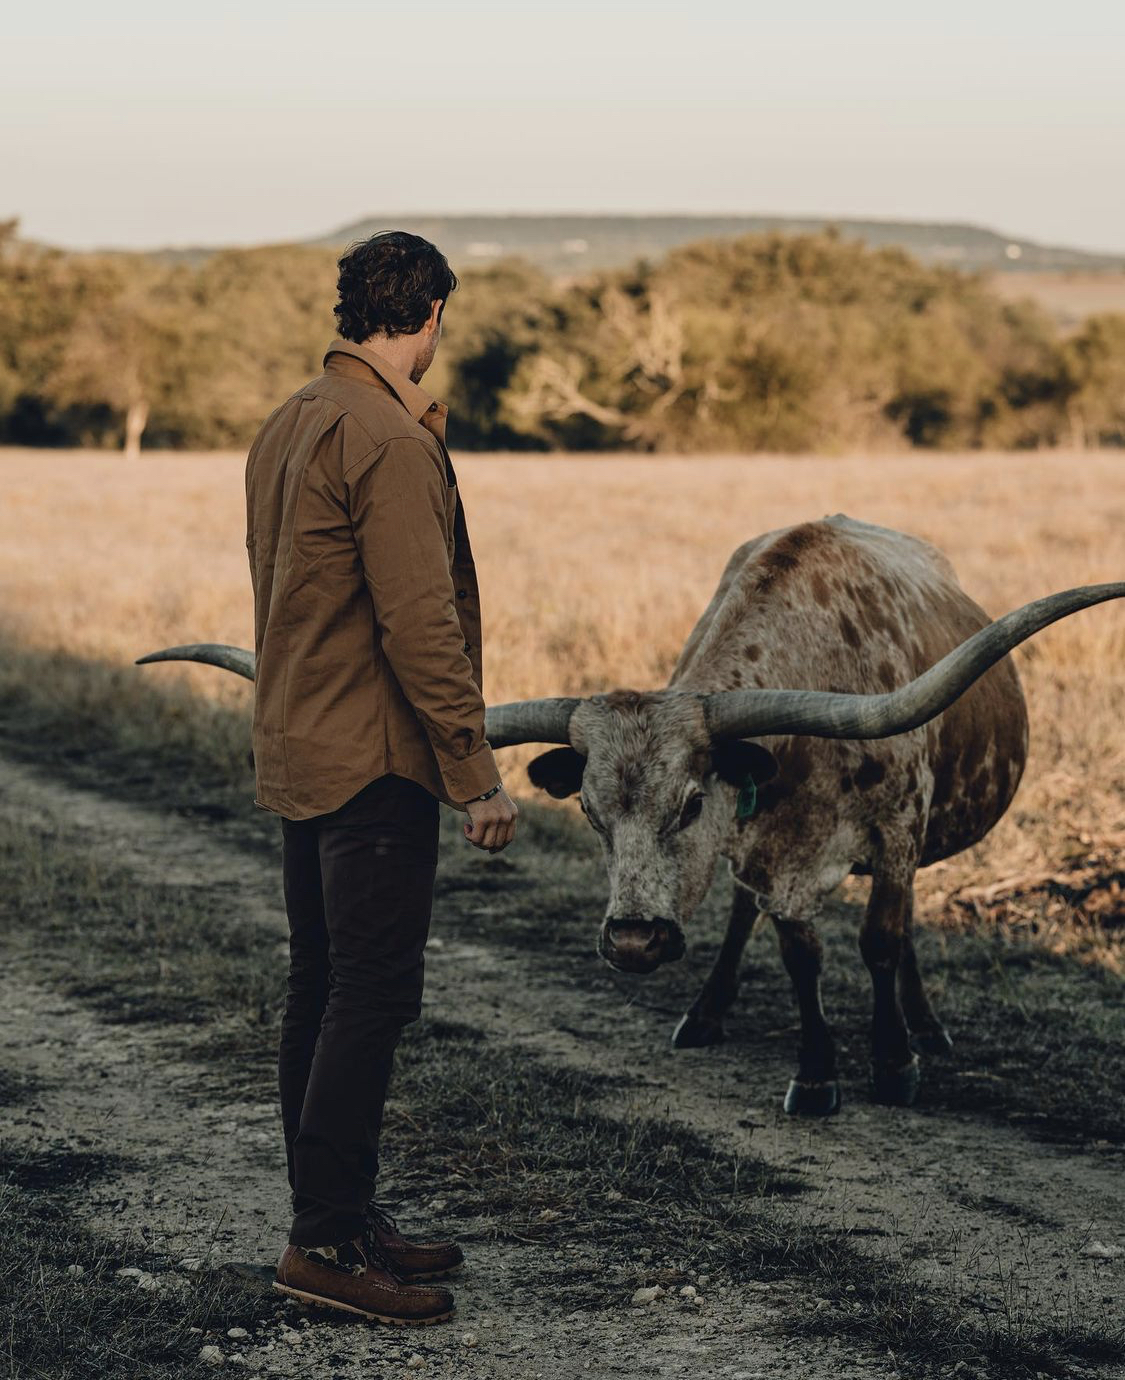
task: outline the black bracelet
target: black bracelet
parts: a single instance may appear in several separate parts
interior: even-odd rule
[[[473,798],[473,801],[484,801],[489,799],[500,791],[503,787],[503,783],[499,783],[486,792],[477,797]]]

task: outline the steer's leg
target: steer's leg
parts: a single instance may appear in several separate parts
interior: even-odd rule
[[[911,902],[912,886],[910,875],[904,880],[896,872],[877,869],[874,874],[871,895],[860,937],[860,948],[873,980],[873,999],[871,1084],[874,1100],[888,1104],[909,1105],[915,1100],[920,1080],[917,1056],[910,1050],[908,1030],[897,993],[896,980],[903,951],[905,925]]]
[[[822,947],[813,923],[784,920],[773,917],[783,961],[792,981],[800,1013],[801,1029],[798,1073],[790,1083],[784,1102],[785,1112],[792,1114],[826,1115],[839,1110],[840,1096],[837,1079],[834,1042],[822,1009],[820,997],[820,977],[822,966]]]
[[[944,1055],[952,1049],[952,1041],[932,1007],[918,968],[914,942],[913,890],[911,888],[904,920],[902,946],[898,976],[900,1002],[910,1034],[910,1045],[919,1053]]]
[[[758,908],[747,890],[736,882],[726,933],[711,971],[692,1005],[673,1031],[672,1042],[676,1048],[698,1047],[716,1044],[725,1038],[721,1020],[737,996],[739,961],[758,914]]]

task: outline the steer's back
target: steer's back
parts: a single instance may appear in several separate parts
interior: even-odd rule
[[[991,620],[961,589],[950,561],[935,548],[915,537],[838,515],[761,535],[739,547],[729,560],[714,596],[686,642],[668,684],[701,691],[756,687],[877,693],[908,683]],[[918,795],[923,864],[943,858],[979,840],[1005,812],[1022,774],[1027,748],[1027,714],[1014,663],[1005,657],[932,723],[910,734],[863,744],[863,757],[881,787],[864,804],[900,799],[908,791]],[[802,780],[788,785],[846,794],[854,790],[854,774],[844,769],[857,745],[805,738],[778,753],[780,763],[797,762]],[[774,793],[782,812],[788,791],[783,778]],[[922,778],[932,773],[932,790]]]

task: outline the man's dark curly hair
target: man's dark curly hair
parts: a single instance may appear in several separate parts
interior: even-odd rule
[[[334,310],[341,338],[359,343],[378,332],[391,337],[418,332],[429,316],[433,299],[444,302],[459,283],[443,254],[430,242],[406,231],[384,231],[351,245],[339,260],[339,301]]]

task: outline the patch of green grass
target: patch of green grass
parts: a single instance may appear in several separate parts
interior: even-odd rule
[[[63,650],[29,647],[0,629],[0,745],[11,758],[46,768],[66,780],[184,816],[221,821],[242,846],[251,847],[271,840],[277,821],[253,806],[253,773],[249,764],[250,720],[246,707],[220,703],[192,693],[182,678],[164,668],[137,667],[77,657]]]
[[[1047,1301],[1015,1280],[1003,1307],[985,1310],[967,1301],[937,1299],[919,1285],[907,1263],[875,1269],[870,1261],[834,1260],[816,1283],[828,1306],[818,1312],[791,1315],[788,1328],[793,1336],[814,1341],[818,1337],[847,1338],[910,1366],[906,1374],[951,1374],[951,1366],[966,1368],[954,1374],[1007,1378],[1066,1377],[1076,1375],[1075,1362],[1110,1364],[1125,1359],[1125,1326],[1105,1309],[1100,1317],[1063,1302]]]
[[[0,874],[4,879],[4,893],[0,900],[0,928],[12,952],[33,951],[40,974],[68,995],[78,997],[121,1022],[201,1022],[221,1014],[254,1024],[273,1023],[284,980],[277,958],[279,939],[262,928],[238,923],[236,900],[227,893],[203,887],[138,885],[130,873],[104,865],[95,853],[71,850],[54,832],[0,819]]]
[[[1098,1139],[1125,1147],[1125,1067],[1118,1055],[1125,1035],[1125,981],[1108,969],[1051,954],[1031,945],[982,928],[967,934],[946,936],[930,931],[921,934],[920,959],[939,997],[939,1008],[956,1042],[955,1059],[927,1062],[926,1105],[985,1114],[1020,1126],[1037,1139],[1078,1146]]]
[[[0,1068],[0,1106],[26,1105],[34,1100],[43,1085],[41,1080],[33,1075]]]
[[[0,1357],[8,1376],[56,1380],[150,1380],[154,1377],[174,1378],[213,1373],[213,1368],[197,1358],[209,1334],[221,1334],[233,1324],[250,1328],[276,1318],[280,1304],[222,1272],[177,1273],[173,1263],[143,1245],[102,1241],[76,1224],[68,1195],[112,1171],[116,1163],[106,1156],[67,1155],[65,1165],[56,1150],[4,1155],[0,1160]],[[157,1288],[140,1287],[137,1276],[121,1277],[115,1272],[128,1266],[151,1275]]]
[[[488,1236],[530,1241],[550,1240],[598,1247],[627,1259],[639,1240],[665,1262],[698,1272],[715,1265],[777,1278],[802,1262],[802,1252],[761,1213],[763,1203],[787,1198],[801,1189],[799,1178],[772,1170],[759,1160],[719,1155],[705,1139],[684,1126],[633,1116],[612,1116],[604,1109],[620,1095],[620,1080],[550,1067],[525,1053],[495,1047],[464,1026],[429,1020],[418,1033],[419,1055],[401,1060],[387,1130],[388,1159],[396,1165],[395,1184],[420,1193],[438,1187],[456,1216],[484,1219]]]

